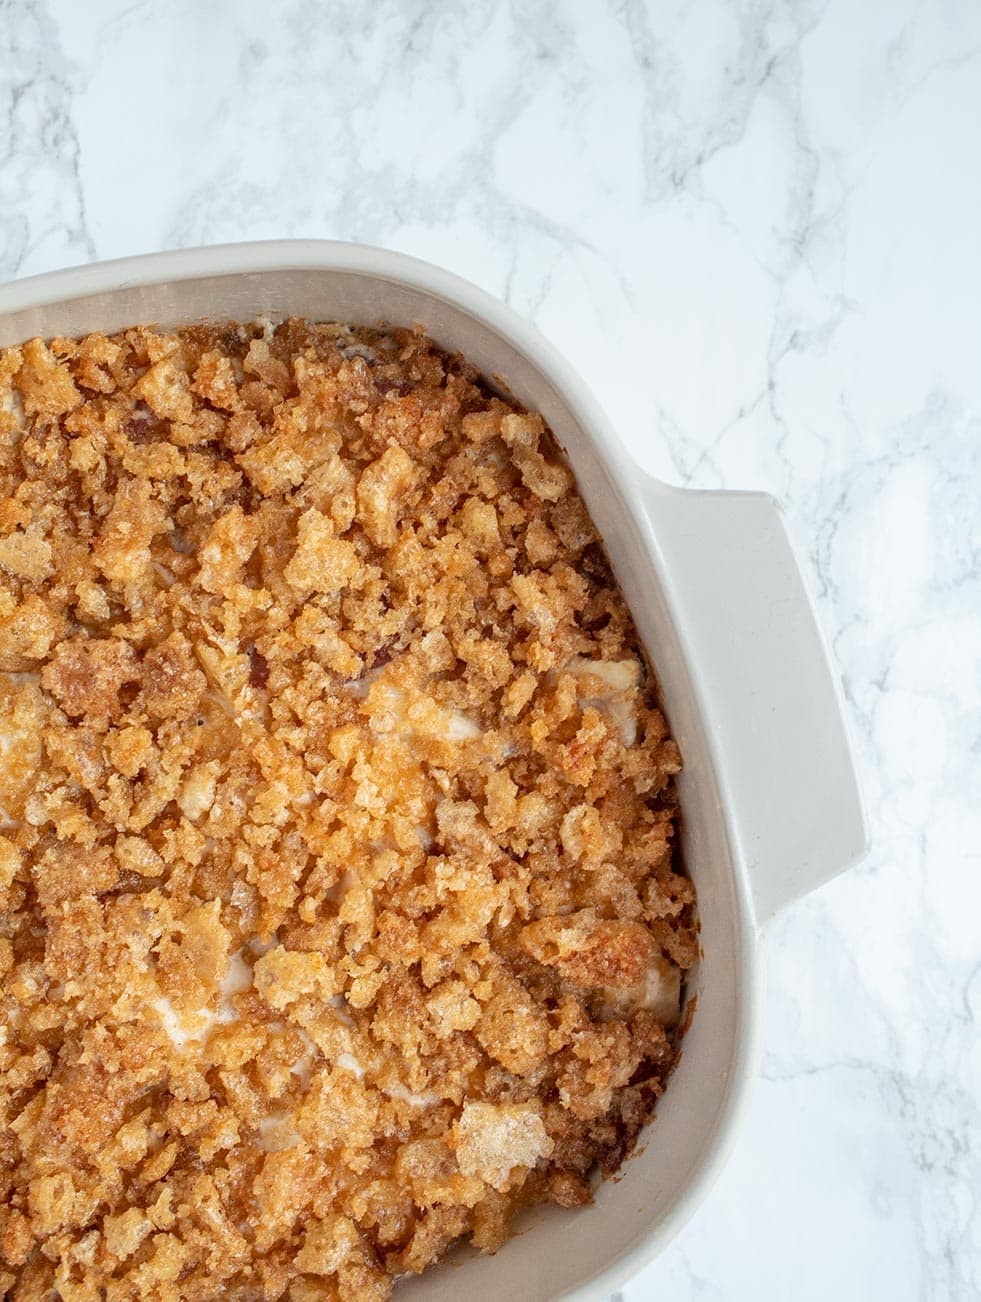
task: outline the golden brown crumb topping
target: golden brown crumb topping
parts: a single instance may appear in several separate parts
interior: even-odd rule
[[[278,327],[237,325],[28,343],[0,353],[0,1289],[13,1299],[387,1298],[394,1275],[423,1270],[462,1235],[493,1252],[522,1203],[585,1204],[593,1172],[616,1170],[646,1120],[676,1058],[681,974],[696,957],[693,887],[671,863],[678,753],[666,730],[632,624],[586,510],[541,419],[491,395],[470,367],[416,335],[291,321]]]

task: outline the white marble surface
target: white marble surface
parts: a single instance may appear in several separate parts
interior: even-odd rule
[[[709,1202],[664,1256],[624,1290],[624,1299],[969,1300],[981,1296],[981,1048],[981,85],[981,7],[973,0],[746,0],[333,3],[11,0],[0,6],[0,277],[170,246],[270,236],[330,236],[376,242],[436,260],[483,285],[532,318],[582,369],[644,465],[670,481],[770,489],[785,503],[840,658],[855,719],[875,842],[868,863],[799,905],[773,928],[762,1078],[737,1152]]]

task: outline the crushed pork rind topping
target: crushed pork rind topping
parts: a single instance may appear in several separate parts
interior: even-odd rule
[[[678,756],[594,527],[541,418],[491,395],[471,368],[418,335],[289,321],[277,328],[237,325],[39,342],[0,352],[0,914],[0,1292],[17,1299],[387,1298],[394,1275],[425,1269],[462,1235],[493,1252],[521,1204],[588,1202],[590,1175],[617,1169],[646,1120],[676,1058],[681,976],[697,955],[692,885],[671,866]]]

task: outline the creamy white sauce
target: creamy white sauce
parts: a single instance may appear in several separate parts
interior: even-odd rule
[[[597,709],[618,727],[624,747],[631,747],[637,740],[637,722],[634,703],[631,699],[639,688],[641,671],[640,663],[632,658],[619,661],[593,660],[577,657],[564,666],[563,672],[578,675],[589,675],[599,678],[609,689],[596,697],[582,698],[581,704]]]
[[[368,670],[360,678],[350,680],[344,684],[344,692],[354,699],[361,700],[366,698],[375,682],[379,679],[383,670]]]
[[[213,806],[217,785],[217,774],[220,766],[215,760],[193,766],[187,773],[177,797],[177,803],[186,818],[193,822],[202,817]]]
[[[184,1019],[177,1011],[167,996],[160,996],[152,1001],[150,1005],[160,1017],[161,1027],[177,1050],[184,1050],[188,1044],[200,1043],[206,1035],[215,1019],[213,1014],[207,1010],[198,1010]]]
[[[456,744],[482,737],[482,730],[478,723],[462,711],[443,707],[433,702],[424,724],[412,719],[405,703],[405,694],[402,689],[386,683],[375,695],[374,702],[379,706],[371,713],[371,729],[378,735],[394,734],[406,740],[419,736],[430,736]],[[365,700],[379,679],[383,669],[369,672],[344,686],[347,694],[358,700]]]
[[[649,967],[640,1000],[640,1007],[654,1012],[665,1025],[674,1026],[680,1018],[681,992],[681,973],[679,967],[660,957]]]
[[[177,1049],[183,1050],[190,1044],[203,1044],[216,1025],[228,1025],[239,1019],[232,1002],[234,996],[250,988],[253,982],[253,971],[244,954],[255,952],[251,944],[238,949],[230,957],[229,970],[218,986],[219,1002],[216,1010],[204,1007],[183,1015],[176,1010],[168,997],[163,995],[151,1001],[150,1006],[157,1012],[163,1029]]]
[[[264,941],[256,937],[252,938],[244,944],[239,953],[247,951],[253,958],[257,958],[267,953],[278,946],[280,942],[278,932],[273,932],[268,940]]]
[[[441,1101],[441,1097],[433,1092],[423,1094],[413,1093],[400,1084],[380,1091],[390,1098],[406,1102],[415,1107],[428,1108],[438,1105]]]
[[[364,1077],[364,1068],[360,1062],[350,1053],[344,1052],[337,1056],[335,1065],[352,1074],[359,1080]]]
[[[176,582],[176,577],[170,569],[161,563],[156,561],[152,563],[152,567],[160,580],[168,587],[172,586]]]
[[[231,954],[229,970],[220,985],[220,1001],[215,1020],[221,1024],[227,1024],[239,1019],[231,1001],[235,995],[251,988],[253,981],[253,970],[244,957],[244,947]]]
[[[293,1114],[288,1112],[275,1112],[262,1119],[259,1124],[259,1147],[267,1152],[278,1152],[302,1142],[301,1138],[292,1128]]]
[[[4,394],[0,403],[4,412],[14,417],[17,427],[17,432],[22,432],[24,428],[25,416],[22,398],[18,391],[11,389]]]
[[[642,982],[629,989],[606,988],[604,992],[604,1004],[608,1015],[621,1017],[630,1015],[639,1010],[652,1011],[665,1026],[671,1028],[679,1022],[681,1013],[681,970],[662,955],[653,959]]]
[[[312,1064],[317,1052],[316,1046],[307,1034],[302,1028],[295,1028],[305,1044],[304,1052],[290,1065],[290,1072],[299,1078],[304,1090],[309,1086]]]
[[[346,1001],[343,995],[339,994],[332,997],[330,1001],[332,1007],[335,1011],[339,1021],[349,1027],[353,1027],[355,1022],[351,1015]]]
[[[469,716],[458,710],[442,713],[449,714],[446,733],[446,739],[453,742],[458,742],[477,738],[481,736],[481,729]]]

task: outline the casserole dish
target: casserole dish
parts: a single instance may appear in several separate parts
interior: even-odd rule
[[[476,1302],[512,1295],[533,1302],[560,1297],[600,1299],[642,1266],[679,1228],[710,1184],[732,1142],[758,1056],[765,925],[779,909],[853,863],[866,849],[865,825],[845,724],[840,686],[775,503],[767,495],[686,491],[662,485],[636,468],[578,377],[532,329],[495,300],[447,273],[400,255],[343,244],[297,241],[221,247],[147,256],[36,277],[0,288],[0,348],[32,337],[112,332],[136,323],[170,326],[206,319],[298,316],[360,324],[419,324],[438,345],[467,357],[480,371],[546,420],[568,457],[659,678],[664,706],[686,764],[680,778],[683,858],[698,891],[703,956],[689,982],[688,997],[698,1003],[678,1067],[636,1157],[575,1216],[548,1206],[525,1213],[517,1234],[496,1256],[467,1259],[466,1292]],[[401,1298],[446,1302],[458,1296],[461,1277],[453,1267],[471,1254],[459,1249],[448,1261],[401,1285]]]

